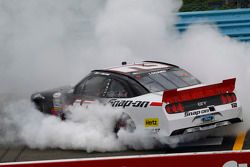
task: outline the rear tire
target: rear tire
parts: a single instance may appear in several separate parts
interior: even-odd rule
[[[124,113],[122,113],[122,114],[116,123],[114,128],[114,132],[118,138],[118,133],[121,129],[125,129],[124,130],[132,133],[136,128],[135,124],[134,122],[128,114]]]

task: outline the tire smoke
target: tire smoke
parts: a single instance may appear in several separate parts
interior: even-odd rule
[[[91,108],[89,112],[79,112],[80,109],[73,109],[72,122],[63,122],[56,118],[41,114],[26,100],[9,100],[9,97],[18,96],[26,99],[33,92],[69,84],[74,84],[84,77],[90,70],[119,65],[122,61],[134,62],[144,60],[157,60],[176,64],[189,71],[205,83],[214,83],[233,77],[237,77],[237,87],[244,110],[244,117],[247,123],[250,117],[246,110],[250,107],[249,95],[250,73],[249,62],[250,47],[248,43],[239,42],[221,34],[215,25],[191,25],[186,32],[180,33],[175,29],[175,24],[178,20],[176,14],[181,5],[181,1],[177,0],[77,0],[70,1],[64,0],[56,0],[52,1],[46,0],[1,0],[0,5],[0,79],[0,93],[1,97],[0,114],[0,133],[3,134],[0,143],[17,144],[25,144],[32,148],[47,149],[45,148],[81,149],[89,151],[114,151],[123,150],[127,148],[142,149],[150,149],[155,143],[154,139],[143,139],[140,131],[137,136],[120,131],[121,139],[117,140],[111,131],[113,121],[117,118],[117,114],[111,108],[95,107]],[[177,143],[185,139],[176,139]],[[163,141],[168,144],[173,142]],[[244,126],[248,128],[249,124]]]

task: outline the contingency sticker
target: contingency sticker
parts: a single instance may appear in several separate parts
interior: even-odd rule
[[[159,118],[147,118],[145,119],[144,120],[144,126],[147,127],[158,127],[159,125]]]

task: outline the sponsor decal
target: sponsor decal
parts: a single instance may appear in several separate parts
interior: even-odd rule
[[[147,118],[145,119],[144,120],[144,126],[147,127],[158,127],[159,125],[159,118]]]
[[[192,116],[196,116],[207,113],[214,112],[213,110],[205,109],[201,110],[193,111],[185,112],[185,116],[184,114],[185,117]]]
[[[246,164],[239,164],[235,161],[229,161],[225,163],[222,167],[248,167],[248,165]]]
[[[166,72],[166,70],[159,70],[161,71],[157,71],[149,72],[148,75],[152,75]]]
[[[205,101],[200,101],[202,102],[198,102],[197,104],[199,107],[204,106],[206,106],[207,102]]]
[[[209,123],[214,121],[215,120],[214,115],[209,114],[207,115],[201,116],[201,121],[204,123]]]
[[[124,108],[129,107],[142,107],[146,108],[149,104],[151,102],[147,101],[138,101],[126,100],[122,100],[112,99],[108,102],[110,103],[112,107],[120,107]]]
[[[232,108],[236,108],[237,107],[237,103],[233,103],[231,104]]]
[[[160,132],[160,128],[153,128],[152,131],[154,133],[159,133]]]

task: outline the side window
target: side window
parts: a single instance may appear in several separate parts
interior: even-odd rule
[[[107,86],[108,79],[106,78],[108,77],[102,76],[94,76],[92,77],[91,77],[86,80],[80,85],[79,85],[81,90],[80,91],[79,93],[85,96],[102,97],[103,97],[104,92]]]
[[[108,90],[106,94],[106,97],[109,98],[125,98],[129,97],[129,93],[127,89],[126,91],[126,87],[120,82],[116,80],[112,80]]]

